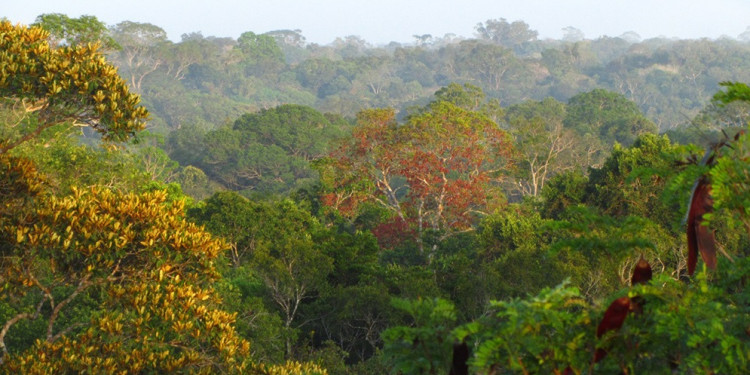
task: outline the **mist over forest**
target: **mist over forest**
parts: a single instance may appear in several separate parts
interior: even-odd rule
[[[159,99],[153,103],[154,127],[176,128],[183,122],[218,124],[225,114],[205,111],[194,118],[185,112],[180,116],[160,111],[171,99],[161,91],[151,91],[157,86],[182,97],[201,94],[218,95],[231,101],[222,107],[240,112],[291,103],[311,106],[321,111],[351,116],[363,108],[393,107],[405,114],[410,106],[424,105],[438,89],[452,83],[468,83],[480,87],[488,97],[498,99],[503,107],[529,100],[541,100],[548,97],[564,102],[576,94],[600,88],[621,94],[638,105],[642,112],[664,132],[689,123],[705,106],[721,81],[734,79],[745,81],[749,33],[740,34],[739,39],[695,40],[653,39],[641,40],[637,33],[629,32],[617,37],[586,39],[580,30],[568,27],[562,40],[537,40],[537,33],[522,21],[496,19],[478,23],[474,37],[415,35],[413,43],[375,46],[356,36],[343,36],[328,45],[308,44],[300,30],[281,30],[258,34],[248,31],[235,40],[194,34],[184,35],[179,43],[168,42],[164,31],[153,25],[148,37],[112,56],[124,76],[129,76],[147,101],[158,93]],[[138,47],[139,55],[125,59],[126,49]],[[118,37],[128,39],[125,28]],[[111,35],[117,40],[117,26]]]
[[[750,373],[750,132],[750,29],[734,39],[643,39],[635,32],[589,39],[579,29],[567,27],[561,40],[543,39],[527,23],[497,18],[477,23],[473,37],[417,35],[409,42],[374,45],[357,36],[343,36],[326,45],[308,43],[300,30],[246,31],[236,39],[191,33],[174,42],[159,25],[127,21],[108,26],[92,16],[42,15],[30,27],[0,19],[0,373],[68,373],[435,374]]]

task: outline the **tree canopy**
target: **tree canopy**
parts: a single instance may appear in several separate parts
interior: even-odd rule
[[[100,133],[105,140],[124,141],[144,127],[148,112],[144,107],[139,105],[140,99],[138,95],[129,92],[127,85],[117,73],[117,69],[108,63],[102,55],[98,54],[96,45],[77,45],[51,48],[47,39],[49,33],[38,27],[14,26],[8,21],[0,21],[0,31],[4,36],[0,41],[0,96],[5,99],[3,106],[9,106],[20,113],[20,118],[13,127],[20,128],[13,137],[4,139],[0,147],[0,153],[4,153],[21,143],[40,134],[45,129],[64,122],[90,126]]]
[[[373,46],[358,36],[343,37],[326,46],[307,42],[299,29],[243,33],[237,40],[192,33],[172,42],[157,25],[126,21],[108,28],[94,17],[45,14],[31,28],[0,22],[0,373],[231,373],[256,374],[681,373],[745,374],[750,369],[747,288],[750,271],[750,137],[747,126],[750,97],[745,74],[747,45],[735,40],[645,40],[629,35],[591,40],[575,28],[566,28],[564,40],[540,39],[523,21],[490,20],[477,26],[477,39],[415,34],[416,43]],[[122,49],[105,46],[110,36]]]

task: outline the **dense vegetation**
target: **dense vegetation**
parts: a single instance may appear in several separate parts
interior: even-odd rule
[[[243,33],[237,40],[189,35],[174,44],[158,26],[126,21],[108,28],[94,18],[47,14],[30,28],[0,21],[0,370],[4,373],[149,372],[294,374],[631,373],[747,373],[750,367],[750,257],[750,135],[737,132],[748,127],[750,87],[736,81],[748,81],[750,43],[731,40],[636,40],[628,38],[541,40],[524,23],[493,19],[477,26],[477,39],[418,37],[415,45],[374,47],[353,36],[326,46],[306,44],[300,32]],[[704,250],[696,271],[683,220],[696,195],[705,199],[698,218],[691,209],[692,228],[718,245],[718,265]]]

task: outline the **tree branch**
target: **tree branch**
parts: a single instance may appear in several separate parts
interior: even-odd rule
[[[57,339],[60,335],[70,329],[71,327],[54,336],[52,334],[53,327],[58,315],[62,308],[72,301],[74,298],[89,286],[92,284],[89,281],[91,274],[87,274],[84,278],[81,279],[78,285],[74,291],[65,299],[56,305],[54,307],[51,315],[48,322],[47,331],[47,342],[52,342]]]
[[[44,293],[42,300],[37,304],[34,314],[26,312],[18,314],[6,322],[3,327],[0,331],[0,348],[2,351],[2,355],[0,358],[0,364],[2,364],[5,357],[8,353],[6,345],[4,339],[11,326],[23,319],[27,319],[34,320],[40,315],[41,309],[47,299],[47,295]]]

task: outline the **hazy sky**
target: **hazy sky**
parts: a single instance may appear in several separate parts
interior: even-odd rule
[[[237,37],[246,30],[258,33],[282,29],[300,29],[309,42],[328,44],[338,37],[357,35],[374,44],[386,44],[391,41],[412,43],[414,34],[440,36],[450,33],[471,38],[477,23],[492,19],[523,20],[543,38],[561,38],[565,27],[572,26],[579,29],[590,39],[604,35],[618,36],[628,31],[635,31],[642,37],[717,38],[723,36],[736,37],[750,26],[750,0],[379,0],[371,1],[349,0],[214,0],[207,1],[168,0],[1,0],[0,17],[26,24],[33,22],[37,15],[45,13],[63,13],[73,17],[91,14],[110,26],[125,20],[151,23],[164,28],[170,39],[179,41],[181,34],[200,31],[204,36]]]

